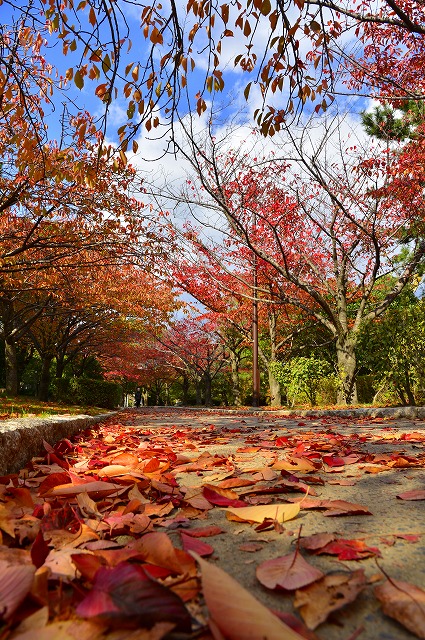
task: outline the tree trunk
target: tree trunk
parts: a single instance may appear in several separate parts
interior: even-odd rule
[[[42,364],[38,394],[39,400],[44,401],[48,401],[50,382],[50,368],[52,360],[52,356],[50,354],[42,356]]]
[[[65,358],[63,354],[56,356],[56,368],[55,377],[58,378],[62,378],[64,370],[65,364]]]
[[[6,336],[5,341],[5,366],[6,388],[6,392],[10,395],[18,395],[19,387],[17,354],[15,341],[10,336]]]
[[[205,406],[210,406],[211,404],[212,388],[212,382],[211,377],[207,372],[204,376],[204,390]]]
[[[196,380],[195,386],[196,388],[196,405],[198,406],[202,405],[202,397],[201,382],[200,380]]]
[[[273,407],[280,407],[282,403],[280,383],[278,381],[273,375],[270,369],[268,371],[269,386],[270,394],[270,405]]]
[[[182,402],[185,406],[189,404],[189,389],[190,385],[188,376],[184,374],[183,373],[182,380],[182,391],[183,395]]]
[[[343,336],[336,341],[338,369],[341,388],[340,387],[339,400],[344,404],[349,405],[357,403],[356,376],[356,365],[355,342]]]
[[[408,400],[409,405],[412,406],[416,406],[416,403],[413,390],[412,391],[411,381],[409,373],[409,368],[407,364],[405,367],[404,384],[403,384]]]
[[[230,350],[231,372],[232,388],[233,404],[236,406],[241,406],[242,402],[241,399],[241,395],[239,375],[239,363],[237,355],[234,351]]]

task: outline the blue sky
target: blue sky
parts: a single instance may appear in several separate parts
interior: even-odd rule
[[[257,87],[252,86],[247,105],[243,96],[243,87],[251,79],[232,63],[236,54],[246,51],[246,42],[238,35],[238,31],[234,29],[235,36],[223,40],[222,57],[226,85],[223,94],[216,95],[215,100],[225,105],[225,113],[229,118],[245,109],[246,115],[239,117],[250,119],[255,108],[261,105],[261,96]],[[140,25],[140,6],[122,1],[116,4],[124,12],[123,17],[119,18],[120,28],[124,34],[126,19],[131,33],[132,46],[129,52],[127,42],[120,50],[122,71],[130,62],[145,61],[148,49],[146,41],[141,32]],[[66,93],[70,100],[75,101],[76,107],[87,110],[100,117],[105,107],[94,94],[95,87],[103,80],[96,82],[86,81],[84,88],[80,91],[71,80]],[[188,94],[192,100],[198,89],[203,86],[207,64],[207,54],[201,50],[207,38],[201,34],[195,46],[194,57],[197,65],[194,72],[188,74],[189,88]],[[63,56],[61,44],[54,33],[49,40],[49,46],[46,52],[47,61],[53,63],[63,75],[69,67],[75,66],[80,60],[81,50]],[[108,140],[117,141],[116,129],[127,120],[126,111],[126,102],[122,97],[115,98],[109,110]],[[253,49],[259,53],[269,34],[269,21],[265,18],[259,26]],[[83,12],[79,11],[77,15],[82,20],[80,25],[75,24],[77,31],[86,30],[88,34],[94,30],[89,21],[89,8]],[[53,137],[58,126],[56,126],[64,97],[59,95],[55,99],[57,104],[56,111],[48,120]],[[1,8],[3,24],[10,22],[10,7],[4,3]],[[283,95],[275,94],[273,104],[278,107],[285,105],[286,95],[284,90]],[[158,60],[168,49],[164,46],[156,45],[154,55]],[[162,124],[157,133],[163,135],[166,124],[166,116],[163,111],[159,114]],[[179,6],[180,14],[183,18],[185,3],[181,2]],[[183,114],[189,107],[183,100],[181,107]],[[123,83],[118,80],[117,85],[118,89],[122,89]],[[18,18],[20,12],[16,9],[13,17]],[[192,25],[186,21],[186,33]],[[301,42],[301,49],[306,49],[307,43]],[[20,5],[24,7],[28,4],[22,0]],[[167,9],[167,2],[164,2],[164,13]],[[102,27],[102,35],[107,33]],[[233,25],[230,17],[229,26]],[[305,109],[309,110],[310,104]]]

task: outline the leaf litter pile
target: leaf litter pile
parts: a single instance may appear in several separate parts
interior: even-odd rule
[[[0,477],[0,640],[145,640],[170,639],[233,640],[341,638],[379,638],[379,624],[387,624],[385,638],[425,637],[425,590],[399,571],[404,567],[424,564],[423,541],[425,534],[424,501],[424,429],[397,431],[397,425],[370,420],[350,428],[349,419],[283,420],[270,414],[255,423],[243,412],[221,421],[219,412],[186,412],[182,409],[171,412],[126,410],[73,438],[51,446],[45,442],[45,455],[33,459],[21,473]],[[361,483],[387,478],[373,489],[395,529],[368,535],[368,525],[375,517],[371,506],[345,496],[362,496]],[[396,473],[411,481],[410,490],[398,492]],[[355,525],[358,534],[351,538],[342,522]]]

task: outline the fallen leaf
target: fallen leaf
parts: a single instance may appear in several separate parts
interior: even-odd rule
[[[242,507],[246,505],[246,503],[240,500],[238,494],[228,489],[222,489],[218,487],[214,487],[213,485],[204,485],[203,490],[203,495],[209,503],[219,506],[223,506]]]
[[[27,564],[12,564],[5,560],[0,560],[0,599],[1,615],[4,620],[8,620],[23,601],[31,589],[35,572],[35,567]]]
[[[425,490],[415,489],[416,490],[407,491],[397,495],[397,498],[404,500],[425,500]]]
[[[85,492],[90,495],[93,494],[96,496],[107,496],[115,493],[117,495],[124,492],[127,489],[121,485],[102,481],[90,481],[83,484],[76,485],[71,483],[56,486],[48,490],[43,496],[73,496]]]
[[[326,545],[315,552],[318,554],[323,554],[336,555],[340,561],[358,560],[369,557],[379,557],[382,555],[377,547],[368,547],[363,540],[352,540],[340,538],[330,542]]]
[[[293,590],[301,588],[309,584],[322,578],[324,574],[305,560],[298,550],[290,554],[267,560],[260,564],[256,570],[256,577],[262,585],[270,589],[275,589],[279,587],[286,590]]]
[[[352,573],[335,573],[326,575],[325,577],[302,590],[297,590],[295,595],[294,606],[299,609],[302,617],[309,629],[314,629],[326,620],[330,613],[335,611],[354,601],[359,593],[364,589],[367,584],[363,569]]]
[[[72,559],[72,555],[76,553],[75,549],[71,547],[66,547],[57,550],[53,548],[48,555],[42,567],[48,567],[51,571],[51,577],[55,579],[61,579],[66,582],[71,581],[76,577],[77,569]],[[81,549],[79,553],[91,554],[91,551]]]
[[[199,538],[189,536],[182,532],[180,534],[184,551],[189,552],[194,552],[202,557],[212,555],[214,552],[214,548],[210,545],[198,539]]]
[[[243,543],[237,547],[240,551],[253,553],[258,551],[264,548],[264,545],[254,542],[249,542],[245,543]]]
[[[294,457],[287,460],[279,460],[275,462],[272,466],[273,469],[278,470],[282,470],[294,472],[305,473],[310,473],[316,471],[316,466],[306,458],[302,457]]]
[[[226,510],[226,516],[231,520],[234,515],[238,521],[242,521],[262,523],[266,519],[270,519],[279,522],[284,522],[292,519],[296,517],[300,510],[300,503],[295,503],[293,504],[279,504],[252,506],[236,508],[228,507]]]
[[[406,582],[395,580],[388,580],[380,586],[375,587],[374,592],[379,601],[381,602],[384,613],[396,620],[419,638],[425,639],[425,591],[417,586]]]
[[[94,517],[102,520],[102,514],[99,513],[96,502],[90,498],[87,492],[83,492],[77,495],[77,502],[83,517]]]
[[[336,534],[323,532],[325,533],[319,533],[304,537],[300,538],[299,542],[299,546],[308,550],[309,551],[317,551],[336,539]]]
[[[185,530],[186,534],[193,537],[209,537],[224,533],[224,531],[222,528],[215,525],[209,525],[209,526],[190,529]]]
[[[169,589],[158,582],[149,578],[141,567],[124,562],[113,568],[101,568],[97,573],[93,587],[86,597],[78,606],[76,610],[77,614],[85,618],[99,618],[116,626],[123,626],[131,628],[140,627],[150,627],[159,622],[170,622],[175,624],[175,629],[184,632],[190,632],[191,628],[190,616],[181,599]]]
[[[220,568],[205,561],[195,555],[201,569],[202,587],[205,600],[211,619],[226,640],[257,640],[261,639],[274,640],[303,640],[302,636],[286,625],[235,580]]]

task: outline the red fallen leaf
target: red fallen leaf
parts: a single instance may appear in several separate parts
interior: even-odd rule
[[[262,544],[254,542],[249,542],[247,543],[243,543],[238,546],[238,550],[245,552],[250,552],[252,553],[260,550],[264,548]]]
[[[161,580],[168,577],[172,575],[173,572],[170,570],[165,568],[147,564],[142,564],[143,568],[146,574],[150,577],[154,579],[159,579]]]
[[[189,552],[193,551],[199,555],[199,556],[204,557],[214,554],[214,548],[210,545],[194,537],[188,536],[184,533],[180,532],[180,534],[184,551]]]
[[[360,458],[358,455],[354,454],[351,454],[347,456],[342,456],[342,460],[344,461],[345,465],[349,465],[354,464],[360,460]]]
[[[267,560],[259,565],[256,570],[256,577],[264,586],[270,589],[282,588],[286,590],[295,590],[303,587],[322,578],[324,574],[313,566],[308,563],[298,551],[293,552],[293,553],[273,559]]]
[[[282,446],[290,444],[289,438],[285,436],[281,436],[277,438],[276,437],[275,444],[277,446]]]
[[[402,539],[408,542],[413,543],[418,542],[423,534],[394,534],[394,538]]]
[[[324,508],[328,510],[324,512],[324,516],[332,516],[355,515],[372,515],[370,511],[365,507],[361,505],[353,503],[348,502],[343,500],[323,500],[320,508]],[[303,508],[307,508],[304,504],[303,502]]]
[[[203,486],[203,495],[206,500],[210,503],[218,506],[227,507],[243,507],[247,506],[246,502],[242,501],[238,498],[237,494],[228,490],[220,489],[218,487],[215,489],[211,488],[211,486]],[[233,497],[229,497],[231,493]]]
[[[152,458],[145,464],[141,466],[143,473],[153,473],[159,469],[161,465],[160,461],[156,458]]]
[[[131,548],[138,551],[141,558],[148,563],[162,567],[171,570],[177,574],[183,574],[188,568],[182,565],[189,563],[195,571],[195,563],[192,557],[186,553],[174,548],[167,534],[162,532],[154,532],[148,533],[131,543]]]
[[[224,531],[223,529],[215,525],[208,526],[185,530],[186,534],[193,537],[209,537],[217,535],[223,533]]]
[[[362,540],[350,540],[341,538],[334,541],[317,550],[316,553],[320,554],[337,555],[339,560],[343,561],[354,560],[358,560],[369,557],[379,557],[382,555],[377,547],[368,547]]]
[[[191,632],[191,621],[190,616],[182,600],[169,589],[148,577],[142,568],[128,563],[122,563],[113,568],[100,568],[96,575],[92,590],[78,606],[76,610],[77,614],[85,618],[97,618],[122,628],[152,627],[156,622],[174,622],[176,630],[184,632]]]
[[[13,496],[14,502],[18,505],[30,508],[34,508],[35,506],[32,496],[28,488],[22,487],[14,488],[16,487],[7,487],[7,493]]]
[[[251,486],[257,483],[256,481],[242,478],[230,478],[220,482],[217,486],[220,488],[225,489],[237,488],[247,486]]]
[[[73,452],[74,450],[74,446],[72,442],[68,439],[64,438],[56,443],[54,446],[54,451],[59,454],[61,455],[65,455]]]
[[[77,550],[71,557],[72,561],[77,569],[82,575],[85,579],[92,582],[95,578],[97,572],[103,565],[104,567],[105,562],[101,555],[97,555],[84,553],[80,553],[79,554]]]
[[[326,455],[322,457],[323,462],[329,466],[332,467],[343,467],[345,463],[344,464],[344,459],[338,456]]]
[[[51,509],[48,513],[44,515],[41,521],[41,530],[44,532],[53,530],[62,529],[75,533],[80,529],[82,520],[70,505],[67,502],[64,506],[58,509]]]
[[[68,483],[70,479],[69,473],[63,472],[59,472],[57,473],[53,473],[46,477],[40,485],[39,488],[39,495],[42,496],[50,490],[55,487],[62,484]]]
[[[36,568],[41,567],[44,563],[50,551],[48,544],[49,541],[45,541],[41,530],[40,529],[31,547],[31,558],[32,562]]]
[[[299,542],[299,546],[308,550],[309,551],[317,551],[336,539],[336,535],[332,533],[323,532],[325,533],[319,533],[304,537],[300,538]]]
[[[395,619],[401,624],[418,637],[424,639],[425,637],[425,591],[417,586],[406,582],[395,580],[387,580],[386,582],[376,587],[374,591],[375,595],[382,604],[382,608],[385,614]]]
[[[424,500],[425,498],[425,490],[415,489],[416,490],[407,491],[397,495],[396,497],[403,500]]]
[[[0,614],[4,620],[8,620],[23,601],[30,591],[32,585],[35,572],[35,566],[28,564],[11,564],[6,560],[0,560],[0,605],[1,609]]]
[[[425,435],[419,432],[413,432],[409,433],[405,433],[400,435],[400,440],[405,440],[412,441],[421,442],[425,440]]]
[[[123,465],[130,467],[136,467],[139,463],[138,457],[134,454],[128,452],[124,452],[114,456],[111,460],[111,464]]]
[[[387,466],[391,468],[408,468],[416,466],[418,466],[419,462],[411,458],[409,460],[407,457],[399,456],[395,458],[392,461],[387,463]]]

